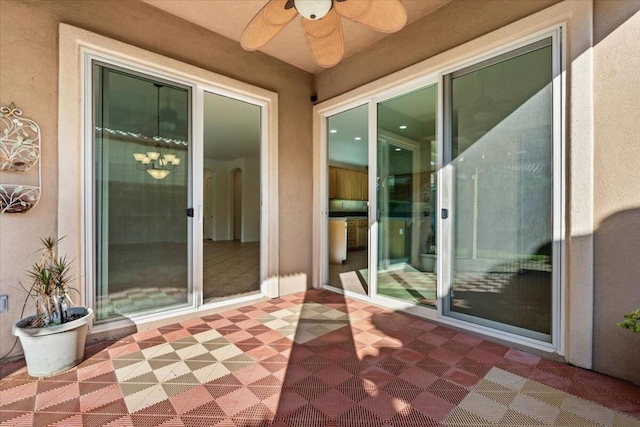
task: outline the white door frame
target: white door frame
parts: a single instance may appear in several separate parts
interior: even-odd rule
[[[565,285],[565,250],[564,202],[565,198],[564,181],[564,116],[564,57],[562,53],[567,44],[562,43],[567,28],[563,20],[555,24],[535,27],[527,32],[509,32],[509,26],[497,31],[502,37],[491,36],[491,42],[482,46],[482,37],[469,43],[474,49],[464,45],[345,94],[314,106],[314,178],[318,185],[314,191],[314,284],[321,288],[326,282],[326,228],[327,208],[326,121],[328,117],[359,105],[369,103],[369,161],[370,165],[377,165],[377,153],[375,149],[377,118],[375,106],[379,102],[438,82],[438,130],[439,164],[443,166],[443,136],[444,124],[442,86],[443,77],[453,71],[529,44],[544,37],[554,36],[554,119],[554,137],[554,234],[556,258],[553,265],[562,266],[554,271],[553,325],[552,342],[549,343],[444,316],[440,300],[448,294],[450,278],[450,263],[442,253],[450,253],[450,244],[441,238],[449,225],[438,216],[438,254],[438,310],[422,307],[377,295],[377,283],[375,271],[378,233],[375,217],[370,222],[370,295],[366,296],[345,292],[350,297],[362,299],[459,327],[547,352],[565,354],[565,316],[563,312]],[[444,181],[449,172],[447,164],[438,171],[439,190],[437,212],[451,197]],[[371,213],[377,208],[376,176],[370,167],[370,199]],[[543,14],[547,22],[559,19],[548,13]],[[522,21],[536,22],[534,18],[529,17]]]
[[[192,133],[191,142],[191,171],[198,171],[197,177],[191,172],[190,206],[194,208],[196,216],[190,220],[189,234],[193,243],[193,236],[202,236],[203,217],[203,92],[207,91],[253,104],[261,107],[261,257],[260,264],[262,294],[202,305],[202,249],[193,244],[191,263],[193,274],[189,281],[193,296],[188,306],[96,325],[90,332],[94,334],[127,326],[145,323],[262,297],[277,297],[279,293],[278,162],[278,94],[203,69],[65,24],[60,24],[59,99],[59,116],[58,137],[63,143],[58,144],[58,235],[66,237],[59,249],[78,259],[71,274],[79,279],[80,304],[91,307],[95,301],[94,238],[93,167],[91,111],[92,107],[91,61],[95,59],[107,64],[177,83],[191,88]]]

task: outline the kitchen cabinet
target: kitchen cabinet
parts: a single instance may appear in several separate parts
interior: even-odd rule
[[[353,170],[349,171],[350,188],[351,192],[350,193],[350,200],[363,200],[362,195],[362,172]]]
[[[361,181],[361,190],[362,200],[368,201],[369,197],[368,175],[368,172],[362,172]]]
[[[358,247],[357,240],[357,219],[347,219],[347,249],[353,249]]]
[[[346,169],[339,168],[335,168],[336,172],[336,187],[335,198],[348,200],[351,199],[351,192],[350,171]]]
[[[334,199],[338,197],[336,197],[337,187],[336,189],[337,181],[337,173],[336,168],[330,167],[329,168],[329,192],[328,190],[329,196],[328,194],[329,199]]]
[[[357,247],[364,248],[368,246],[368,220],[364,219],[365,220],[357,220],[356,229],[356,235]]]
[[[329,167],[329,188],[328,195],[329,199],[356,200],[368,200],[368,172],[347,169],[336,167]]]

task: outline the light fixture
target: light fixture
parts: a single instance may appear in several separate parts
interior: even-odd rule
[[[133,156],[137,163],[136,166],[137,169],[146,171],[150,176],[157,180],[161,180],[168,176],[172,172],[176,172],[177,168],[180,163],[180,159],[174,154],[166,154],[162,155],[160,151],[160,144],[156,145],[157,151],[149,151],[146,153],[134,153]],[[160,142],[163,138],[160,136],[161,122],[161,115],[167,116],[167,111],[174,111],[167,108],[160,109],[160,88],[164,86],[154,82],[157,89],[157,122],[156,135],[153,139]],[[176,127],[166,126],[162,128],[172,130]],[[171,122],[175,124],[175,120],[170,120],[166,122]],[[173,116],[169,118],[173,119]]]
[[[307,19],[312,20],[318,20],[324,17],[328,13],[332,6],[332,0],[294,0],[294,4],[296,9],[300,15]]]
[[[356,137],[354,139],[357,141],[359,141],[363,138],[359,137]]]
[[[401,150],[401,148],[396,148],[395,150],[396,152],[400,152]]]
[[[400,128],[399,129],[403,130],[408,128],[407,127],[406,125],[402,125],[398,127]]]
[[[337,130],[335,129],[332,129],[331,128],[330,133],[334,134],[337,133]]]

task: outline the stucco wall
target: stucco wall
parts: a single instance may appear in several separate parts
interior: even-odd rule
[[[0,314],[0,357],[4,354],[13,341],[10,331],[12,323],[19,318],[25,294],[18,287],[18,280],[25,281],[25,273],[38,256],[33,252],[39,247],[39,236],[56,235],[57,214],[58,90],[58,23],[63,22],[227,76],[279,93],[279,122],[280,274],[303,273],[311,277],[312,118],[309,98],[314,89],[312,75],[260,53],[245,52],[237,43],[140,2],[111,0],[94,1],[54,0],[39,1],[3,0],[0,5],[0,104],[16,103],[27,116],[37,121],[42,131],[43,186],[41,203],[25,215],[0,215],[0,294],[9,294],[9,312]],[[3,176],[3,183],[11,179]]]
[[[596,1],[594,5],[594,67],[595,125],[595,231],[594,249],[595,253],[594,344],[594,369],[640,384],[640,335],[616,327],[615,323],[621,321],[623,315],[640,306],[640,102],[640,1]]]
[[[316,78],[316,86],[319,102],[326,100],[409,66],[471,40],[545,8],[559,1],[557,0],[492,0],[483,2],[471,0],[455,0],[433,13],[418,20],[397,33],[391,34],[372,47],[347,58],[335,67],[319,73]]]

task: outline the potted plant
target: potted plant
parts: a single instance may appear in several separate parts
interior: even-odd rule
[[[50,237],[41,239],[43,246],[41,259],[33,265],[29,274],[32,284],[27,290],[27,299],[34,298],[37,314],[23,319],[14,324],[12,333],[19,338],[23,349],[29,375],[34,376],[48,376],[68,369],[80,363],[84,356],[84,348],[89,325],[94,312],[89,308],[72,307],[69,284],[72,280],[69,274],[71,264],[67,259],[56,255],[56,247],[59,241]]]
[[[625,320],[617,324],[618,327],[625,329],[629,329],[636,333],[640,333],[640,307],[632,312],[623,316]]]

